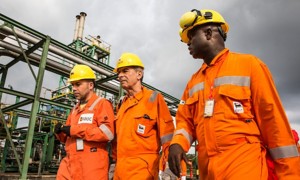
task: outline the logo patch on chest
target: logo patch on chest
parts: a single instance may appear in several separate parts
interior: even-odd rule
[[[234,101],[233,104],[234,112],[237,113],[244,113],[244,109],[242,104],[240,102]]]
[[[139,124],[138,123],[137,132],[143,134],[145,133],[145,129],[146,129],[145,125]]]
[[[88,114],[82,114],[79,119],[78,122],[78,124],[92,124],[93,120],[93,115],[95,114],[91,113],[86,113]]]
[[[186,104],[185,103],[185,101],[184,100],[180,100],[179,104],[182,105]]]

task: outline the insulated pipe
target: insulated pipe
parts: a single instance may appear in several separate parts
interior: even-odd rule
[[[1,47],[5,49],[0,49],[0,57],[3,55],[16,58],[17,57],[22,53],[20,48],[7,42],[0,41],[0,47]],[[58,62],[54,60],[47,58],[46,65],[46,69],[48,70],[50,69],[65,75],[66,76],[68,75],[71,70],[71,67],[61,64]],[[114,91],[117,94],[119,91],[119,87],[110,83],[106,82],[104,83],[98,84],[98,86],[105,89],[113,94]],[[30,61],[35,62],[33,63],[39,64],[40,62],[41,56],[33,53],[32,53],[28,55]],[[169,103],[175,103],[172,101],[165,97],[165,101]],[[172,114],[176,114],[176,110],[170,110]]]
[[[79,27],[79,22],[80,16],[78,15],[77,14],[76,19],[75,27],[73,41],[77,40]]]
[[[82,12],[80,14],[79,25],[78,34],[77,38],[80,40],[84,39],[83,38],[83,32],[84,28],[85,18],[87,15],[86,13]]]
[[[0,41],[0,47],[5,48],[0,50],[0,56],[4,55],[7,56],[14,58],[18,57],[22,52],[20,48],[11,44],[6,42]],[[47,58],[46,66],[48,67],[52,67],[49,69],[54,69],[62,74],[68,75],[68,71],[69,73],[71,70],[71,68],[65,65],[63,65],[54,60]],[[30,61],[39,64],[40,62],[41,56],[33,53],[32,53],[28,55]]]
[[[17,53],[14,53],[10,51],[7,49],[0,49],[0,58],[2,56],[6,56],[10,57],[15,58]]]
[[[64,58],[74,62],[78,64],[84,64],[90,67],[101,74],[108,76],[112,76],[112,72],[106,70],[99,67],[74,55],[70,54],[67,52],[57,47],[50,44],[49,47],[49,51],[57,54],[63,57]],[[40,40],[21,31],[17,29],[15,29],[15,31],[18,37],[30,43],[35,44],[39,42]],[[0,31],[8,33],[10,35],[14,34],[13,33],[12,29],[11,29],[8,27],[4,26]],[[100,85],[106,86],[107,84],[107,87],[112,86],[109,88],[115,89],[116,87],[108,83],[104,83]],[[166,98],[165,97],[166,102],[174,103],[173,102],[173,101]],[[117,91],[119,91],[119,89],[115,90]]]
[[[21,52],[21,49],[18,47],[6,42],[0,41],[0,47],[6,48],[4,49],[0,49],[0,56],[3,55],[4,55],[15,58],[18,57]],[[47,58],[46,65],[47,69],[54,69],[62,74],[64,74],[67,76],[71,70],[71,67],[61,64],[58,62],[54,60]],[[99,86],[103,88],[103,87],[107,89],[111,89],[113,93],[114,91],[116,94],[119,90],[119,87],[115,85],[114,85],[107,82],[100,84]],[[32,53],[28,55],[29,59],[29,60],[38,64],[40,63],[41,56],[33,53]]]
[[[78,64],[84,64],[90,67],[94,70],[98,72],[103,75],[110,76],[114,73],[111,72],[106,70],[99,67],[74,55],[70,54],[67,52],[57,47],[50,44],[49,47],[49,51],[61,56],[64,58],[74,62]],[[30,43],[35,44],[39,42],[40,40],[21,31],[17,29],[15,29],[15,31],[18,37]],[[8,27],[4,26],[0,31],[4,31],[10,34],[13,34],[12,30]]]

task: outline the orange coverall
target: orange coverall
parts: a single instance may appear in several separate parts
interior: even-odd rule
[[[122,179],[126,180],[133,179],[131,180],[144,179],[158,179],[159,161],[160,156],[159,153],[162,147],[164,162],[167,162],[168,152],[168,148],[173,135],[174,127],[173,121],[167,105],[164,100],[163,96],[161,94],[143,87],[141,92],[130,98],[126,96],[123,100],[122,104],[119,109],[115,120],[116,134],[116,145],[113,150],[116,163],[114,176],[114,180]]]
[[[269,154],[267,154],[267,159],[268,169],[269,177],[268,175],[268,180],[278,180],[278,177],[276,175],[274,166],[274,162],[272,158],[271,158]],[[298,135],[296,131],[292,129],[292,131],[296,145],[298,146],[298,143],[299,139]]]
[[[200,69],[194,74],[188,83],[185,90],[176,115],[176,129],[171,144],[179,143],[187,153],[194,140],[198,140],[198,159],[200,179],[228,179],[232,180],[237,179],[268,179],[268,174],[265,154],[267,149],[275,162],[276,173],[279,179],[300,179],[300,160],[289,123],[281,103],[270,73],[266,65],[260,60],[254,56],[246,54],[231,53],[228,49],[224,49],[218,56],[214,58],[209,66],[204,63]],[[214,99],[214,104],[213,115],[209,117],[204,117],[205,103],[209,98]]]
[[[66,125],[70,125],[70,138],[63,133],[56,135],[59,140],[65,144],[67,154],[65,158],[62,159],[57,175],[58,180],[64,179],[73,180],[103,180],[108,179],[108,163],[109,165],[108,154],[106,148],[107,142],[113,139],[114,135],[114,128],[113,124],[114,120],[114,114],[112,104],[104,98],[100,98],[95,93],[81,110],[78,103],[71,112],[67,120]],[[84,149],[80,150],[76,148],[82,144]],[[80,141],[83,140],[83,143]]]

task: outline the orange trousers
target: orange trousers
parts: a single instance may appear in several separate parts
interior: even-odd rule
[[[59,167],[56,178],[58,180],[107,180],[108,178],[108,157],[107,153],[99,152],[93,152],[95,153],[87,154],[75,154],[71,156],[68,155],[64,158],[62,160]]]
[[[159,166],[159,156],[157,155],[140,155],[137,157],[131,157],[121,158],[117,160],[116,167],[114,175],[114,180],[157,180],[158,178]]]

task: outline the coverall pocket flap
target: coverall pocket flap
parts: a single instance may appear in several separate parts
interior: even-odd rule
[[[247,142],[251,144],[256,143],[260,143],[261,142],[259,138],[254,136],[246,136],[245,139],[246,137]]]
[[[142,112],[139,112],[134,115],[135,119],[140,119],[151,120],[155,119],[155,117],[154,113],[150,112],[146,112],[140,111]]]
[[[186,104],[189,105],[193,104],[198,101],[198,94],[196,93],[191,97],[190,97],[186,100]]]
[[[242,100],[246,99],[250,99],[250,97],[251,93],[249,88],[247,87],[240,87],[229,85],[225,87],[220,87],[219,90],[219,94],[235,99]]]

